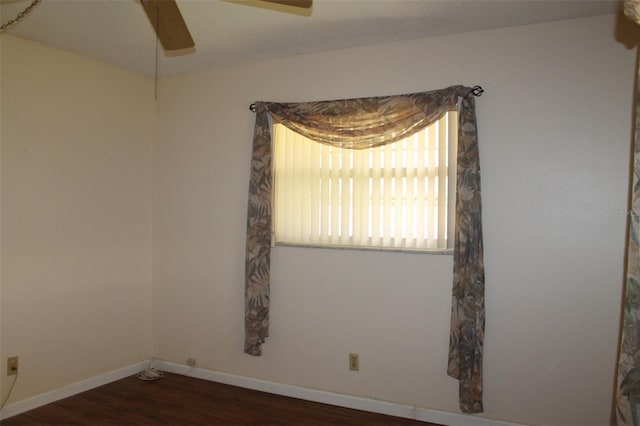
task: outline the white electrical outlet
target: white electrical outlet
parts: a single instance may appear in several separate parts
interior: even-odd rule
[[[7,360],[7,366],[6,375],[9,376],[13,375],[17,375],[18,371],[19,362],[19,358],[18,356],[14,356],[12,357],[8,357]]]
[[[359,371],[359,354],[357,353],[349,353],[349,370],[355,371]]]

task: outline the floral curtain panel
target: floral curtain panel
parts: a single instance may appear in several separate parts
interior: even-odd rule
[[[640,85],[636,81],[635,130],[635,138],[633,160],[634,168],[631,207],[629,218],[627,258],[626,283],[624,294],[622,328],[622,334],[620,342],[619,353],[615,402],[616,408],[616,424],[621,425],[640,425],[638,406],[640,402],[640,249],[640,104]],[[624,8],[626,16],[640,24],[640,0],[625,1]],[[640,79],[640,68],[638,74]]]
[[[480,170],[474,94],[471,87],[453,86],[442,90],[403,95],[305,103],[281,103],[257,102],[251,166],[248,210],[245,281],[245,353],[257,356],[261,355],[261,346],[268,335],[269,322],[270,254],[271,245],[273,184],[272,165],[272,147],[269,118],[317,142],[353,149],[364,149],[398,141],[430,125],[450,110],[459,110],[459,126],[457,164],[457,182],[452,314],[451,323],[448,374],[459,380],[461,411],[468,413],[482,412],[482,365],[484,322],[484,274],[481,211]]]

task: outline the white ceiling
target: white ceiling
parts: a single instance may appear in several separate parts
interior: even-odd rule
[[[242,63],[256,60],[394,41],[599,15],[617,12],[619,0],[336,0],[315,0],[310,17],[218,0],[178,0],[179,7],[196,43],[195,52],[176,56],[159,53],[158,74],[168,75]],[[44,0],[24,20],[10,29],[9,33],[86,56],[95,58],[152,76],[155,71],[155,34],[138,0]],[[30,4],[31,0],[0,0],[0,19],[3,24]]]

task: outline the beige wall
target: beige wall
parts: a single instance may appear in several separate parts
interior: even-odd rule
[[[242,354],[245,211],[253,115],[246,109],[253,100],[294,101],[391,94],[441,88],[453,84],[481,84],[488,91],[478,102],[483,185],[487,283],[487,327],[485,351],[485,416],[529,424],[562,425],[607,425],[613,378],[623,266],[625,219],[635,53],[614,40],[614,17],[602,17],[412,41],[277,59],[234,68],[162,79],[155,114],[151,79],[6,35],[1,36],[1,286],[1,357],[21,355],[21,375],[12,402],[154,356],[180,363],[193,356],[203,368],[314,388],[457,412],[457,383],[445,375],[451,286],[451,256],[286,248],[274,248],[271,334],[259,359]],[[361,372],[347,371],[347,352],[360,353]]]
[[[154,107],[152,79],[7,35],[2,35],[1,126],[2,213],[1,326],[2,360],[11,355],[20,355],[20,377],[12,395],[12,402],[132,364],[151,356],[151,143]],[[2,396],[6,394],[10,380],[3,380]]]
[[[450,256],[292,248],[275,248],[273,254],[271,334],[259,359],[242,354],[243,271],[246,199],[253,118],[247,107],[254,100],[293,101],[381,95],[435,89],[454,84],[481,84],[487,92],[478,102],[483,185],[487,284],[487,325],[485,355],[485,416],[524,423],[552,425],[608,425],[615,359],[623,260],[634,65],[634,53],[614,40],[614,16],[601,17],[427,39],[284,58],[234,68],[168,78],[161,82],[153,161],[153,325],[156,356],[178,362],[194,356],[201,367],[284,383],[457,412],[457,383],[445,375],[448,338],[452,260]],[[360,353],[361,372],[347,371],[347,352]]]

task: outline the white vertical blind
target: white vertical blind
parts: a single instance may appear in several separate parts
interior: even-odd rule
[[[449,133],[448,142],[447,168],[448,172],[447,183],[449,198],[447,204],[448,208],[447,215],[447,234],[449,237],[447,243],[447,248],[454,248],[454,242],[455,220],[456,206],[455,199],[457,180],[457,172],[456,168],[457,160],[458,113],[448,113],[447,129]]]
[[[453,238],[457,137],[457,113],[452,110],[434,124],[403,140],[380,147],[361,150],[343,149],[314,142],[278,124],[274,125],[275,156],[274,163],[275,176],[274,227],[276,243],[318,246],[333,246],[419,250],[446,250],[453,247]]]

